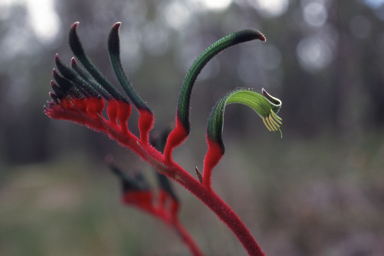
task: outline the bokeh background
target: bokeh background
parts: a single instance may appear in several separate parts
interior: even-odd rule
[[[179,88],[190,65],[205,48],[224,35],[245,28],[258,29],[266,35],[268,42],[248,42],[225,51],[210,62],[200,75],[192,97],[192,134],[185,144],[176,150],[175,159],[193,174],[195,165],[201,167],[205,152],[205,124],[210,110],[216,101],[229,90],[238,87],[263,88],[282,100],[283,136],[268,132],[255,113],[243,106],[230,105],[226,111],[224,135],[226,155],[213,174],[214,188],[245,222],[267,255],[291,255],[384,256],[384,0],[379,0],[81,0],[0,0],[0,255],[120,255],[188,255],[179,238],[161,223],[138,211],[121,205],[119,184],[105,165],[105,156],[111,154],[117,163],[128,170],[140,170],[149,177],[153,170],[133,154],[105,136],[68,122],[51,120],[43,114],[43,106],[49,98],[51,72],[54,66],[54,54],[58,52],[66,63],[73,57],[66,40],[69,28],[74,21],[81,21],[78,31],[86,51],[99,68],[113,83],[117,84],[108,59],[106,43],[109,30],[116,21],[122,21],[121,34],[122,61],[136,89],[154,111],[156,118],[155,131],[163,131],[173,121]],[[181,219],[207,255],[242,255],[246,254],[234,235],[204,205],[178,185],[173,185],[182,202]],[[129,121],[130,128],[137,133],[137,113]]]

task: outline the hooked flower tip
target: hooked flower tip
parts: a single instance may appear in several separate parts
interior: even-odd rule
[[[78,26],[80,22],[78,21],[77,21],[73,23],[71,27],[71,29],[76,29]]]
[[[282,118],[280,117],[271,109],[270,111],[271,113],[266,116],[262,118],[264,124],[270,132],[271,131],[280,131],[281,136],[282,138],[282,133],[280,129],[280,125],[282,125]]]

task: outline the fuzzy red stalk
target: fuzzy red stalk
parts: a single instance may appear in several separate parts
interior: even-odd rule
[[[53,101],[49,103],[49,107],[45,109],[45,113],[50,117],[54,119],[63,119],[73,121],[91,128],[97,131],[105,132],[110,138],[114,139],[120,144],[132,150],[140,156],[144,160],[148,162],[161,173],[181,184],[204,203],[229,227],[239,240],[247,251],[249,255],[260,256],[264,255],[256,241],[244,224],[232,209],[208,186],[202,184],[174,161],[170,157],[173,148],[184,140],[185,131],[176,122],[176,127],[171,134],[167,141],[165,149],[169,149],[163,155],[146,141],[141,140],[129,131],[126,122],[130,114],[130,110],[125,103],[114,101],[108,102],[107,111],[109,119],[104,118],[101,114],[101,110],[100,106],[106,106],[104,100],[85,100],[87,107],[84,108],[84,101],[64,98],[57,102]],[[205,184],[210,184],[210,175],[208,170],[217,164],[220,157],[220,153],[213,142],[212,142],[205,161],[205,168],[204,172]],[[183,238],[188,240],[188,236],[184,234],[185,238]],[[140,134],[146,134],[142,130]]]

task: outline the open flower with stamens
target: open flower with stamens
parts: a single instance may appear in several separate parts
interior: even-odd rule
[[[265,125],[269,131],[275,131],[279,130],[281,134],[280,126],[282,119],[276,114],[280,109],[282,104],[280,100],[272,96],[263,88],[260,93],[250,89],[237,89],[229,92],[220,99],[213,108],[208,119],[207,130],[207,138],[208,150],[204,159],[203,184],[209,189],[211,189],[211,174],[213,169],[218,163],[224,154],[225,150],[224,143],[222,137],[224,122],[225,107],[229,104],[236,103],[245,105],[253,109],[262,119]]]
[[[257,113],[262,116],[263,120],[263,121],[265,125],[269,131],[275,131],[279,130],[282,136],[281,130],[280,129],[280,125],[282,125],[282,118],[277,115],[281,107],[282,102],[278,98],[271,96],[263,87],[261,92],[269,102],[270,106],[270,113],[266,113],[260,114],[261,113]]]

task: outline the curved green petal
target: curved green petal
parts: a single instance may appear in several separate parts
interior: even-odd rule
[[[213,142],[219,144],[224,153],[224,144],[222,139],[222,135],[224,120],[224,114],[226,105],[233,103],[237,103],[245,105],[251,108],[262,118],[265,125],[269,131],[280,131],[281,134],[280,126],[282,123],[282,119],[277,114],[281,107],[282,103],[279,99],[272,96],[263,89],[260,93],[250,89],[236,89],[228,93],[219,100],[211,111],[208,121],[207,130],[207,138]]]
[[[123,95],[105,78],[88,57],[85,52],[83,48],[82,44],[77,33],[77,28],[80,22],[75,22],[71,27],[69,35],[69,44],[71,49],[75,56],[96,81],[118,101],[122,101],[129,104],[129,100]]]
[[[228,35],[220,39],[208,47],[195,61],[188,72],[183,82],[180,92],[178,101],[177,112],[177,117],[181,122],[188,134],[190,130],[189,114],[190,108],[190,103],[191,93],[195,82],[197,77],[205,65],[215,56],[220,53],[224,50],[232,46],[245,42],[257,39],[262,41],[266,40],[263,34],[258,31],[250,29],[246,29],[244,30],[238,31]]]
[[[153,113],[146,104],[140,97],[137,92],[133,89],[132,84],[125,73],[121,62],[120,55],[120,48],[119,29],[122,23],[118,22],[113,25],[113,26],[110,32],[108,40],[108,48],[110,60],[114,71],[117,78],[124,91],[125,91],[129,98],[133,103],[138,110],[145,110],[148,112]]]

